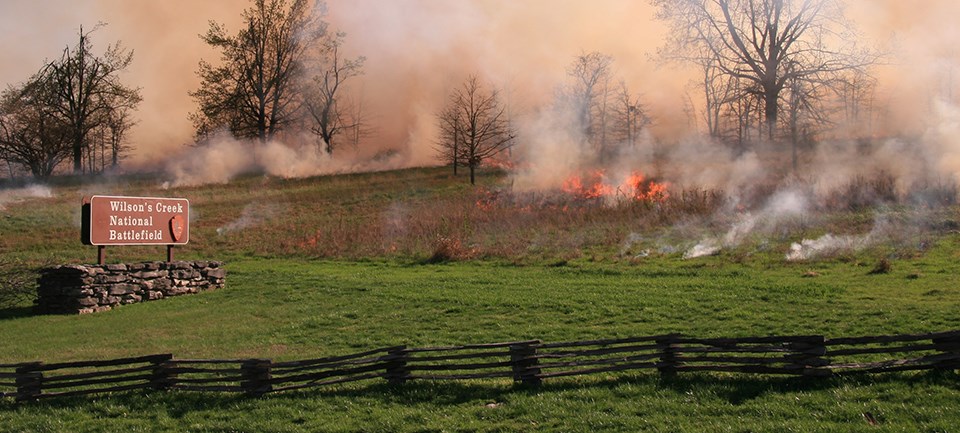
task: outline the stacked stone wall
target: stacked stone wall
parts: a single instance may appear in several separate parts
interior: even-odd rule
[[[38,281],[36,308],[37,312],[47,314],[83,314],[109,310],[120,305],[156,300],[168,297],[222,288],[225,283],[226,271],[218,261],[178,261],[174,262],[149,262],[130,264],[84,265],[65,265],[42,269]]]

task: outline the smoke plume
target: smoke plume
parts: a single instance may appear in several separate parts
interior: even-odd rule
[[[687,85],[696,72],[681,66],[663,66],[650,58],[667,35],[648,2],[628,0],[585,2],[469,0],[452,2],[416,0],[328,2],[330,27],[347,33],[343,49],[346,57],[366,56],[365,72],[352,86],[352,98],[362,101],[376,133],[364,142],[356,155],[329,157],[291,143],[259,146],[229,143],[242,151],[234,154],[226,143],[214,144],[212,149],[188,148],[193,157],[178,156],[193,139],[188,114],[197,108],[187,93],[200,85],[195,71],[201,58],[216,63],[219,55],[197,37],[215,20],[235,32],[248,1],[194,2],[183,0],[136,2],[116,0],[8,0],[0,8],[0,20],[8,40],[19,41],[4,48],[0,83],[19,83],[76,40],[77,27],[93,28],[97,22],[109,23],[92,34],[95,50],[118,40],[136,53],[133,65],[120,79],[142,89],[143,98],[129,142],[134,150],[127,167],[151,170],[167,166],[174,184],[222,182],[247,170],[260,170],[285,177],[368,169],[360,160],[391,150],[401,155],[383,167],[435,164],[436,115],[452,90],[471,74],[500,89],[522,135],[514,154],[526,162],[513,183],[517,189],[556,189],[566,177],[580,170],[586,150],[566,114],[548,108],[557,91],[569,78],[565,72],[575,55],[596,50],[614,58],[613,75],[639,94],[655,122],[637,147],[604,164],[612,178],[635,169],[675,185],[722,189],[733,196],[787,170],[768,162],[762,150],[736,152],[701,137],[698,90]],[[960,57],[954,48],[960,38],[954,18],[960,14],[960,5],[951,0],[927,0],[921,5],[895,0],[846,0],[848,15],[869,41],[891,53],[876,71],[878,89],[871,99],[872,115],[858,124],[874,142],[867,149],[854,142],[827,142],[806,153],[799,176],[816,184],[821,196],[864,173],[880,170],[893,174],[902,193],[931,177],[956,182],[960,173],[960,131],[957,106],[960,84],[955,78]]]
[[[165,187],[226,183],[243,174],[264,174],[284,178],[295,178],[344,173],[379,171],[401,168],[407,165],[406,160],[396,153],[376,158],[359,158],[354,155],[344,153],[331,156],[317,146],[311,145],[292,146],[276,141],[260,142],[248,140],[238,140],[227,134],[220,134],[202,146],[191,148],[168,160],[165,171],[171,180],[165,183]]]
[[[795,190],[783,190],[770,197],[766,204],[755,213],[749,211],[738,214],[735,221],[722,236],[710,236],[703,239],[684,253],[683,258],[688,259],[717,254],[724,248],[735,248],[748,240],[752,236],[756,234],[768,235],[772,233],[783,224],[803,217],[809,211],[808,198],[803,192]]]
[[[263,202],[255,202],[247,205],[243,208],[239,217],[227,224],[216,229],[217,234],[223,236],[235,231],[242,230],[262,224],[280,214],[281,210],[279,205],[275,203]]]
[[[4,210],[8,206],[30,198],[48,198],[52,197],[52,191],[49,187],[41,185],[31,185],[22,188],[0,189],[0,210]]]

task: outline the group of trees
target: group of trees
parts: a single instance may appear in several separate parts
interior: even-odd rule
[[[202,40],[222,53],[217,66],[202,60],[199,67],[200,87],[191,93],[199,108],[191,116],[199,142],[220,131],[227,131],[237,137],[266,141],[285,131],[311,131],[323,151],[330,153],[341,143],[355,143],[366,132],[359,107],[343,96],[346,82],[362,73],[364,57],[345,58],[341,49],[345,34],[330,31],[323,17],[325,6],[322,1],[300,0],[252,0],[252,5],[242,13],[243,27],[233,35],[221,24],[211,23]],[[11,177],[24,169],[37,178],[47,178],[59,167],[71,161],[74,173],[97,173],[118,164],[127,149],[127,133],[135,123],[133,112],[141,101],[140,89],[124,85],[118,76],[133,62],[133,53],[117,43],[109,46],[101,56],[95,55],[89,33],[81,28],[76,46],[66,48],[59,59],[47,62],[40,70],[23,83],[11,86],[0,94],[0,158]]]
[[[798,147],[830,124],[834,111],[855,119],[869,105],[874,83],[867,70],[880,59],[875,52],[860,48],[836,0],[650,0],[671,30],[661,58],[695,64],[702,73],[703,111],[709,135],[745,148],[753,141],[790,142],[796,168]],[[363,72],[364,57],[346,58],[341,50],[345,35],[328,29],[322,0],[251,0],[251,6],[242,12],[243,24],[235,34],[215,22],[201,38],[222,53],[219,63],[199,62],[200,87],[191,93],[199,108],[191,115],[199,142],[224,129],[237,137],[266,141],[287,130],[312,132],[321,151],[332,153],[341,143],[355,143],[365,133],[360,106],[344,96],[346,83]],[[0,95],[0,158],[9,168],[24,167],[37,177],[47,177],[63,162],[71,160],[74,172],[96,172],[117,164],[125,149],[125,136],[134,123],[132,113],[141,99],[139,90],[121,84],[118,74],[129,66],[134,56],[118,44],[110,45],[102,56],[94,56],[89,33],[80,28],[78,45],[69,48],[22,84],[10,87]],[[597,51],[577,55],[567,70],[570,82],[558,92],[555,104],[567,111],[579,139],[591,146],[601,164],[635,144],[652,119],[637,95],[613,75],[613,58]],[[438,116],[440,131],[438,156],[456,167],[470,167],[471,181],[479,164],[512,146],[518,137],[498,90],[471,77],[453,91]]]
[[[566,71],[570,81],[558,90],[553,109],[569,121],[569,131],[593,150],[593,157],[599,164],[617,158],[621,151],[636,147],[643,130],[653,122],[639,96],[632,93],[623,79],[614,84],[613,58],[598,51],[577,55]],[[475,171],[483,162],[510,148],[517,140],[517,133],[501,100],[499,90],[482,84],[476,76],[472,76],[452,92],[448,102],[438,114],[440,134],[437,149],[440,160],[451,163],[455,175],[459,166],[470,168],[470,182],[475,183]]]
[[[836,0],[649,0],[658,10],[657,17],[670,25],[669,38],[660,53],[664,60],[686,62],[697,66],[702,73],[699,85],[703,91],[704,113],[708,135],[744,150],[756,142],[788,143],[793,167],[797,170],[801,146],[814,142],[817,134],[840,123],[849,125],[860,121],[864,111],[871,106],[875,83],[868,70],[880,60],[881,54],[858,46],[859,39],[844,17],[841,3]],[[635,146],[638,133],[652,121],[638,97],[630,92],[623,80],[614,85],[611,56],[596,52],[578,55],[567,71],[572,82],[559,95],[558,102],[572,112],[572,121],[579,130],[581,140],[593,147],[600,162],[616,157],[624,145]],[[464,148],[464,140],[455,138],[462,125],[453,121],[450,107],[440,114],[442,132],[440,154],[455,165],[462,159],[456,150]],[[466,106],[457,90],[450,106],[462,108]],[[842,122],[837,122],[836,112],[843,116]]]
[[[511,146],[517,134],[510,121],[506,108],[502,102],[498,90],[484,87],[476,76],[470,76],[461,87],[454,90],[444,109],[439,114],[440,136],[438,151],[441,160],[450,162],[456,175],[458,166],[469,167],[471,184],[475,184],[475,172],[483,161],[495,156]]]
[[[843,108],[848,116],[858,116],[860,107],[868,105],[873,83],[867,70],[880,59],[879,53],[857,46],[858,37],[851,32],[852,26],[844,20],[840,2],[833,0],[650,0],[658,9],[658,18],[670,24],[669,40],[660,53],[664,58],[695,64],[702,73],[702,87],[705,104],[704,115],[709,135],[731,141],[742,147],[753,141],[786,139],[791,144],[793,165],[796,170],[798,148],[819,130],[830,127],[832,110]]]
[[[323,151],[331,154],[342,139],[355,142],[364,132],[362,117],[355,104],[343,96],[346,82],[362,73],[364,58],[345,58],[341,50],[345,33],[330,31],[323,17],[324,3],[305,0],[253,0],[253,5],[243,12],[243,27],[233,36],[220,24],[212,23],[202,40],[221,51],[221,62],[216,66],[201,60],[199,72],[201,83],[199,89],[191,93],[200,108],[191,115],[199,141],[221,130],[227,130],[237,137],[266,141],[287,130],[308,131],[314,133]]]
[[[0,94],[0,157],[12,173],[15,167],[24,167],[35,177],[46,178],[64,161],[72,160],[73,172],[101,172],[108,166],[116,166],[126,148],[125,135],[134,123],[131,114],[141,100],[139,89],[126,86],[119,81],[119,73],[129,66],[134,54],[117,44],[109,46],[102,56],[93,55],[89,33],[80,28],[78,45],[65,49],[59,59],[48,62],[25,82],[8,88]]]
[[[560,105],[559,109],[574,112],[573,120],[582,140],[591,145],[599,162],[604,163],[617,157],[622,149],[636,147],[640,136],[644,129],[653,123],[651,118],[639,95],[633,94],[624,80],[614,81],[613,65],[614,60],[611,56],[598,52],[590,52],[577,55],[566,71],[570,81],[567,86],[560,91],[556,103]]]

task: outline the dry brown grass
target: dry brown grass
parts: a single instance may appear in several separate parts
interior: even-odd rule
[[[598,256],[625,260],[669,244],[674,252],[711,234],[722,236],[742,213],[761,207],[778,188],[776,180],[756,185],[740,193],[734,203],[723,191],[697,188],[673,189],[659,200],[593,199],[572,196],[561,191],[515,192],[509,188],[509,177],[501,172],[481,172],[479,187],[473,187],[441,167],[387,172],[287,180],[254,175],[225,184],[158,191],[156,180],[134,180],[94,192],[128,195],[189,197],[192,205],[191,244],[181,250],[184,257],[219,257],[241,255],[358,259],[381,258],[448,261],[492,258],[518,262],[552,262]],[[905,245],[927,242],[922,233],[957,229],[960,223],[942,217],[944,206],[956,203],[956,185],[947,182],[918,185],[913,193],[890,196],[890,178],[884,174],[856,179],[823,199],[827,205],[814,204],[816,212],[797,220],[784,221],[764,235],[772,242],[779,242],[781,250],[800,237],[820,236],[824,233],[853,234],[869,232],[876,223],[876,213],[870,209],[852,210],[871,202],[867,198],[882,197],[910,210],[889,216],[893,223],[888,235]],[[0,229],[11,234],[0,241],[8,257],[21,259],[32,265],[50,255],[57,262],[88,261],[96,257],[92,249],[79,245],[74,217],[80,197],[94,187],[65,185],[54,188],[54,198],[34,199],[7,211],[9,217],[0,220]],[[108,260],[150,260],[163,255],[157,248],[131,247],[108,252]],[[628,240],[642,236],[644,245]],[[23,250],[17,245],[40,245]],[[918,212],[925,208],[932,218]],[[756,245],[744,245],[751,252]]]

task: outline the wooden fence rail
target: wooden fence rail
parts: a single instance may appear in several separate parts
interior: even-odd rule
[[[85,362],[0,364],[0,398],[14,398],[19,401],[147,389],[204,392],[232,392],[258,396],[269,393],[328,386],[342,383],[380,379],[398,385],[411,380],[454,380],[511,378],[517,383],[534,386],[553,378],[649,369],[665,375],[699,371],[816,376],[850,373],[873,373],[934,369],[951,370],[960,369],[960,330],[927,334],[828,338],[816,335],[726,338],[696,338],[673,334],[631,338],[549,343],[533,340],[487,344],[416,348],[401,346],[383,348],[347,355],[305,360],[277,362],[265,359],[176,359],[169,354]]]

